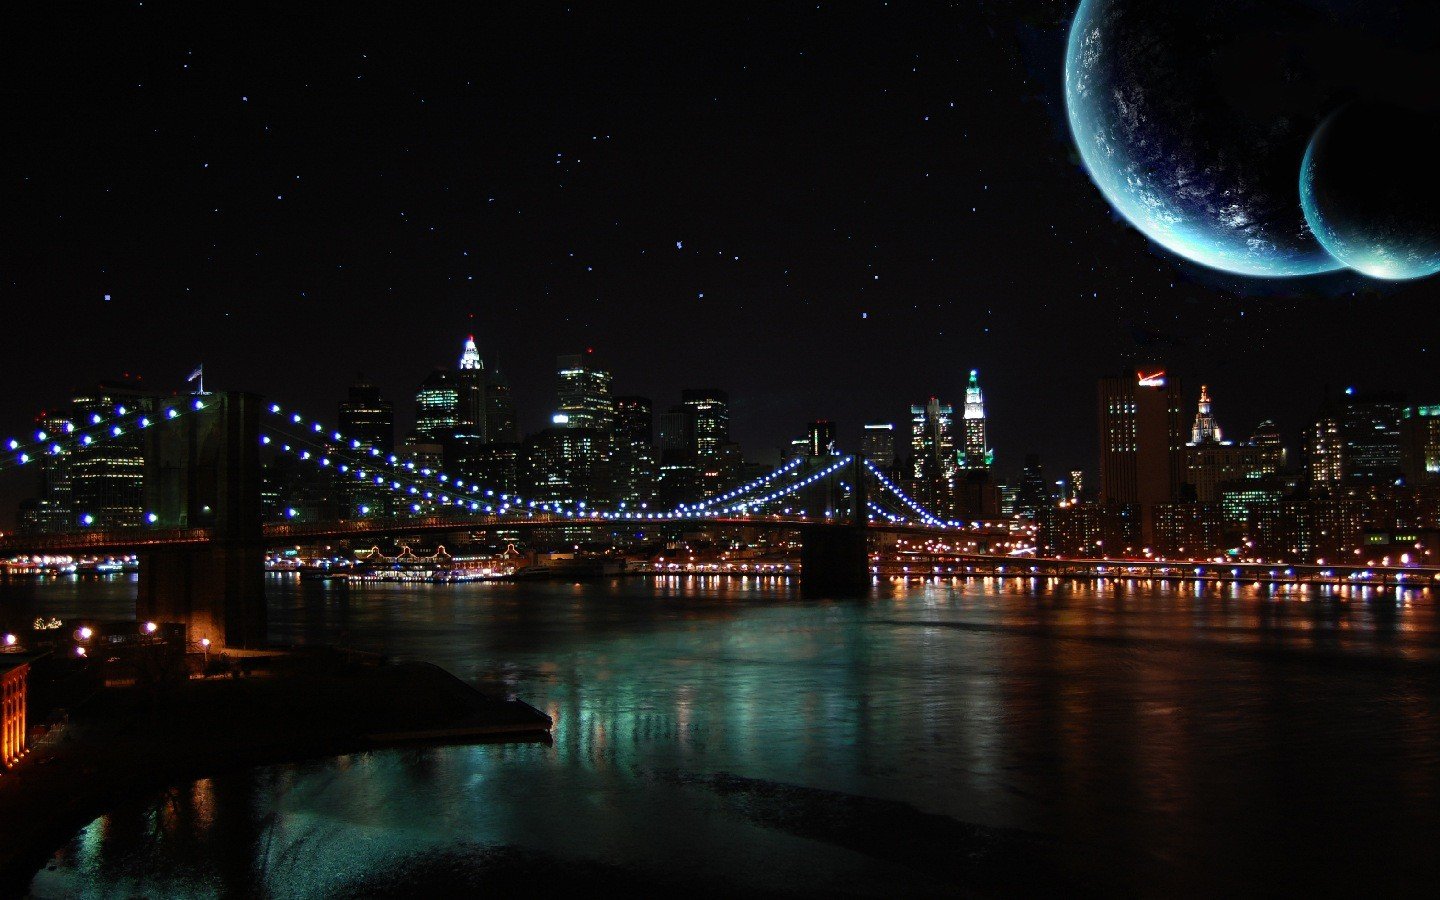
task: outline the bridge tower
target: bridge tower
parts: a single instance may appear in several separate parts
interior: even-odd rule
[[[849,468],[850,502],[845,520],[813,523],[801,527],[801,592],[807,596],[833,598],[851,598],[868,596],[872,581],[867,533],[868,511],[864,477],[865,471],[863,458],[856,453]]]
[[[191,641],[208,639],[213,647],[256,647],[266,639],[267,618],[264,597],[264,550],[260,501],[262,476],[259,454],[260,397],[240,391],[194,395],[190,401],[196,408],[147,432],[145,451],[146,506],[156,527],[208,529],[212,539],[206,543],[141,550],[137,615],[142,620],[186,623]]]

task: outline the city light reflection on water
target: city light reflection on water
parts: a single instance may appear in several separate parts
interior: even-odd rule
[[[281,897],[380,887],[386,878],[467,860],[479,872],[557,872],[598,865],[602,875],[773,891],[947,893],[958,883],[1004,893],[1004,873],[965,869],[953,860],[968,848],[926,843],[929,835],[980,825],[998,859],[1041,866],[1066,882],[1140,893],[1350,884],[1376,877],[1401,888],[1418,884],[1440,819],[1440,624],[1430,595],[1353,587],[1323,591],[1230,584],[1109,581],[1088,585],[1043,578],[880,583],[871,601],[804,601],[786,580],[673,578],[583,584],[379,585],[348,589],[273,579],[272,637],[286,642],[334,642],[437,663],[485,689],[514,693],[555,718],[554,744],[398,749],[217,776],[121,808],[87,826],[34,881],[39,897],[99,893],[181,896],[256,889]],[[64,616],[125,603],[127,583],[95,582],[31,598],[45,613]]]

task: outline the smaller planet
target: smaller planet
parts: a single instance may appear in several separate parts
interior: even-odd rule
[[[1440,116],[1376,103],[1357,102],[1345,106],[1326,119],[1311,138],[1301,166],[1300,200],[1309,227],[1323,248],[1344,265],[1378,279],[1399,280],[1421,278],[1440,272]]]

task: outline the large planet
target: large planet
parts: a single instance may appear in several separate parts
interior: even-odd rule
[[[1313,136],[1328,117],[1351,101],[1376,96],[1431,103],[1437,68],[1434,47],[1437,2],[1414,0],[1082,0],[1070,31],[1066,64],[1066,104],[1072,132],[1086,169],[1112,206],[1146,236],[1172,252],[1204,265],[1247,276],[1280,277],[1312,275],[1344,268],[1345,257],[1334,255],[1313,231],[1299,194],[1300,171]],[[1394,240],[1403,223],[1377,222],[1371,213],[1360,213],[1336,225],[1336,233]],[[1317,153],[1316,178],[1326,179],[1325,154]]]
[[[1302,167],[1299,190],[1305,215],[1321,245],[1338,261],[1371,277],[1392,280],[1424,277],[1440,272],[1440,139],[1440,118],[1385,104],[1356,102],[1334,113],[1312,136]]]

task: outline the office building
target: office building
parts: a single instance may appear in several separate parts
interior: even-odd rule
[[[866,423],[863,427],[861,449],[862,455],[872,462],[880,470],[887,473],[893,471],[896,463],[896,448],[895,425],[891,423]]]
[[[349,389],[347,398],[338,404],[337,422],[341,432],[347,438],[360,441],[362,447],[379,449],[385,455],[393,453],[395,445],[395,421],[393,404],[383,398],[378,388],[362,375]]]
[[[525,454],[529,496],[537,501],[574,503],[583,502],[588,506],[601,506],[611,503],[616,496],[612,465],[610,435],[595,428],[576,428],[566,424],[544,429],[528,438],[525,443]]]
[[[1392,485],[1400,476],[1400,424],[1404,401],[1403,395],[1390,392],[1360,392],[1347,387],[1341,409],[1339,425],[1342,448],[1342,482],[1347,486]]]
[[[1400,429],[1401,451],[1401,471],[1406,484],[1422,485],[1440,482],[1440,405],[1405,407],[1402,416]]]
[[[717,389],[687,389],[682,392],[682,405],[693,414],[695,450],[698,456],[718,455],[720,448],[729,442],[728,394]]]
[[[636,396],[615,397],[615,413],[614,464],[619,500],[630,508],[648,507],[655,499],[657,473],[654,444],[654,419],[652,403],[648,398]]]
[[[1100,380],[1098,398],[1100,449],[1100,504],[1134,508],[1138,515],[1140,541],[1147,544],[1154,540],[1154,505],[1177,500],[1185,476],[1186,458],[1179,384],[1160,370]]]
[[[518,446],[520,442],[517,414],[508,379],[497,366],[493,366],[487,371],[485,395],[485,435],[487,442],[514,446]]]
[[[811,457],[838,455],[838,451],[836,443],[836,427],[834,421],[824,420],[816,420],[807,427],[807,455]]]
[[[469,335],[464,345],[456,374],[457,402],[457,420],[456,433],[464,435],[477,443],[484,443],[487,438],[487,411],[486,398],[487,378],[474,336]]]
[[[455,371],[438,367],[423,381],[416,394],[415,443],[438,444],[452,435],[460,423],[460,391]]]
[[[1306,436],[1306,465],[1310,486],[1316,493],[1327,493],[1337,490],[1341,484],[1344,471],[1344,446],[1342,438],[1340,417],[1333,407],[1327,403],[1310,426]]]
[[[1015,493],[1014,514],[1033,520],[1037,519],[1040,512],[1051,503],[1049,487],[1045,480],[1039,456],[1034,454],[1028,454],[1024,459],[1024,465]]]
[[[978,371],[972,369],[969,374],[962,416],[962,432],[959,450],[958,468],[965,473],[988,472],[993,464],[993,454],[988,444],[986,416],[982,391],[978,382]]]
[[[72,527],[135,527],[144,523],[144,464],[142,432],[137,428],[118,435],[73,447],[65,463],[72,505]],[[78,431],[89,428],[100,422],[140,410],[155,410],[155,398],[133,380],[105,381],[93,389],[77,393],[73,398],[70,418]]]
[[[1277,424],[1272,420],[1266,419],[1258,425],[1252,435],[1250,442],[1256,449],[1261,473],[1267,475],[1276,475],[1285,470],[1287,462],[1287,452]]]
[[[614,405],[610,392],[611,374],[596,365],[592,349],[582,354],[561,355],[557,358],[558,378],[558,415],[564,417],[553,419],[557,427],[576,429],[593,429],[604,435],[610,434],[614,426]]]
[[[911,490],[917,500],[939,516],[947,515],[952,505],[955,478],[958,468],[953,429],[953,407],[932,397],[925,404],[911,406]]]

